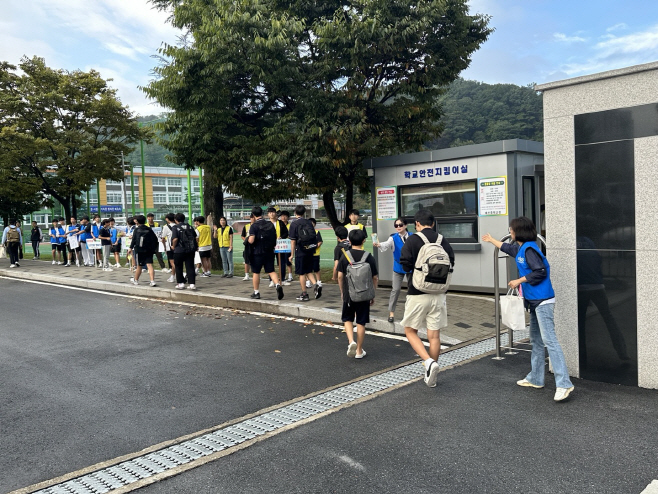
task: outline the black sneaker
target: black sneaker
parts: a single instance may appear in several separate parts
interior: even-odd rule
[[[254,292],[253,294],[252,292],[251,298],[254,299],[260,299],[261,297],[260,298],[260,293],[258,293]]]
[[[277,284],[275,288],[276,288],[278,300],[280,300],[284,298],[284,294],[282,286],[279,284]]]
[[[307,293],[303,293],[297,297],[296,296],[296,300],[301,301],[309,301],[310,299]]]
[[[314,289],[315,299],[319,299],[321,297],[322,293],[322,285],[315,284]]]

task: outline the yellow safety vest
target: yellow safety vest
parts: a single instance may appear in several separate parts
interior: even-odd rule
[[[231,231],[231,227],[227,226],[222,229],[221,225],[218,229],[218,239],[219,247],[230,247],[230,237],[229,232]]]
[[[197,230],[199,234],[198,243],[199,247],[203,247],[208,246],[212,244],[211,237],[211,230],[209,226],[204,224],[200,224]]]
[[[159,223],[154,221],[154,223],[152,227],[151,225],[147,223],[146,226],[150,227],[148,228],[159,227]]]
[[[364,225],[358,223],[355,225],[350,224],[346,225],[346,229],[349,231],[357,229],[363,230],[364,229]]]

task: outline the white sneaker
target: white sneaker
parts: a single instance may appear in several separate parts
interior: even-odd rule
[[[174,287],[179,290],[185,289],[185,285],[183,284],[178,284]]]
[[[57,261],[53,260],[52,263],[52,265],[56,265],[57,263]]]
[[[554,398],[554,401],[559,402],[565,400],[570,394],[574,389],[574,386],[573,386],[569,388],[557,388],[556,391]]]
[[[76,267],[80,267],[80,262],[78,261],[76,261]]]
[[[274,287],[275,286],[273,281],[270,281],[269,285],[267,286],[270,288]]]
[[[117,263],[113,266],[116,268],[121,268],[121,267],[120,263]]]
[[[130,262],[127,262],[125,266],[126,268],[130,268],[131,266]]]
[[[59,262],[58,260],[57,265],[62,265],[63,264],[60,260]]]
[[[523,387],[530,387],[540,389],[544,387],[542,386],[536,385],[532,383],[525,378],[524,379],[517,381],[516,384]]]
[[[313,285],[310,280],[306,280],[306,286],[307,288],[311,288]]]
[[[293,279],[292,275],[289,275],[287,279],[286,277],[286,281],[291,282],[293,281]]]
[[[13,268],[17,267],[16,266],[15,264],[12,264],[8,267]]]
[[[171,282],[171,283],[175,282],[175,278],[174,275],[171,275],[167,280],[167,282]]]
[[[107,268],[103,268],[103,271],[107,272],[111,272],[114,270],[108,267]]]
[[[290,286],[291,284],[290,282],[286,280],[287,281],[283,281],[282,284],[284,286]]]
[[[251,279],[250,278],[248,274],[244,274],[246,275],[242,278],[243,281],[247,281]]]
[[[196,284],[190,284],[188,287],[188,289],[192,290],[196,290],[197,289],[195,285]]]
[[[152,287],[158,286],[157,285],[155,281],[151,281],[150,284],[151,288]]]
[[[133,278],[134,279],[131,279],[132,284],[135,285],[139,285],[139,282]]]
[[[425,371],[424,381],[428,387],[436,387],[437,377],[438,379],[439,367],[437,361],[432,361],[429,367]]]
[[[356,356],[357,343],[353,341],[353,342],[348,345],[347,356],[353,358]]]

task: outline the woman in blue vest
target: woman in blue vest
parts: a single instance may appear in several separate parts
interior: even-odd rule
[[[379,248],[380,252],[384,252],[389,249],[393,249],[394,266],[393,270],[392,289],[390,294],[388,307],[389,311],[389,315],[388,322],[393,323],[395,314],[395,308],[401,289],[402,283],[406,278],[409,273],[405,272],[400,263],[400,255],[402,247],[410,234],[407,230],[407,222],[402,218],[398,218],[394,224],[396,231],[384,243],[373,243],[373,246]]]
[[[508,255],[515,258],[520,278],[509,281],[510,288],[516,288],[521,285],[526,309],[530,310],[530,340],[532,345],[531,362],[531,372],[523,379],[516,382],[520,387],[543,388],[545,377],[545,348],[546,346],[554,370],[556,385],[555,401],[561,401],[567,398],[574,388],[569,376],[563,352],[555,334],[554,319],[555,294],[550,279],[550,265],[536,242],[537,234],[535,225],[529,218],[519,217],[511,221],[509,230],[513,243],[503,243],[486,234],[482,237],[483,241],[491,243]]]

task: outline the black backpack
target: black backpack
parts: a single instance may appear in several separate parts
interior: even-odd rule
[[[148,253],[155,253],[159,251],[159,242],[157,236],[150,227],[146,229],[149,231],[143,231],[139,240],[140,244],[141,251]]]
[[[275,227],[271,221],[267,220],[263,220],[259,225],[259,238],[258,240],[264,250],[270,250],[275,248],[277,239],[276,231]]]
[[[310,220],[302,219],[301,218],[296,220],[300,224],[297,228],[297,244],[302,250],[306,250],[315,249],[317,246],[317,235],[313,226]]]
[[[177,226],[179,232],[178,239],[178,243],[185,254],[186,253],[191,253],[196,251],[196,234],[190,225],[185,224],[181,224]]]

